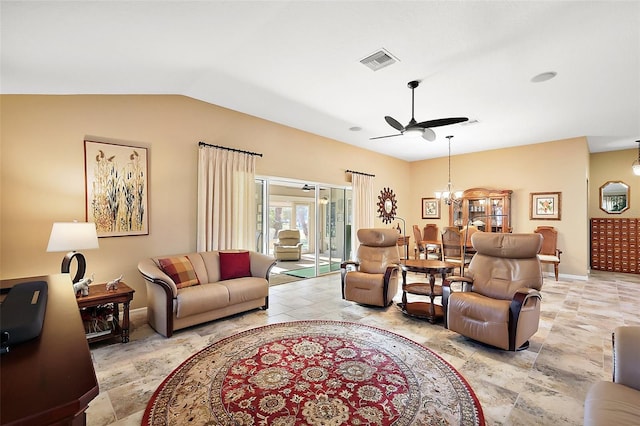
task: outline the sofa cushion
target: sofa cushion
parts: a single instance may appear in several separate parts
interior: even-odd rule
[[[174,257],[157,259],[161,268],[174,282],[177,288],[184,288],[200,284],[190,261],[186,256],[178,256]]]
[[[250,256],[248,251],[242,252],[219,252],[220,264],[220,280],[227,280],[236,278],[251,277],[250,262]]]
[[[211,311],[229,306],[230,300],[228,288],[218,283],[206,283],[199,286],[191,287],[179,292],[174,304],[175,314],[177,318],[184,318],[189,316]]]

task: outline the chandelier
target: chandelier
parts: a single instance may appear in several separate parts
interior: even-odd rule
[[[638,143],[638,159],[633,162],[632,165],[632,170],[634,174],[640,176],[640,140],[635,141]]]
[[[451,180],[451,139],[454,136],[445,136],[448,140],[449,147],[448,158],[448,178],[447,189],[444,191],[436,191],[434,196],[438,199],[443,199],[446,204],[450,205],[453,203],[459,202],[462,196],[462,191],[453,191]]]

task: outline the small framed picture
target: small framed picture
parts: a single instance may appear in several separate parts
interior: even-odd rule
[[[440,200],[436,198],[422,198],[422,219],[440,219]]]
[[[530,220],[561,220],[561,192],[541,192],[539,193],[530,193]]]

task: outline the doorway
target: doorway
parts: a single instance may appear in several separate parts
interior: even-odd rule
[[[294,260],[279,261],[272,270],[273,281],[277,283],[294,281],[339,271],[342,263],[350,252],[351,192],[350,188],[276,178],[256,178],[256,215],[257,221],[256,250],[274,256],[273,243],[277,241],[279,230],[297,229],[300,235],[301,253],[300,259]]]

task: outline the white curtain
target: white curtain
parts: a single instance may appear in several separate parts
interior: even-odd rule
[[[256,209],[255,204],[255,155],[206,145],[199,145],[198,175],[197,247],[198,251],[233,249],[255,250]]]
[[[366,175],[358,173],[352,173],[352,187],[353,209],[353,216],[351,238],[352,253],[350,255],[350,259],[355,259],[359,242],[357,238],[357,230],[363,228],[370,228],[374,226],[375,203],[373,189],[373,176]]]

